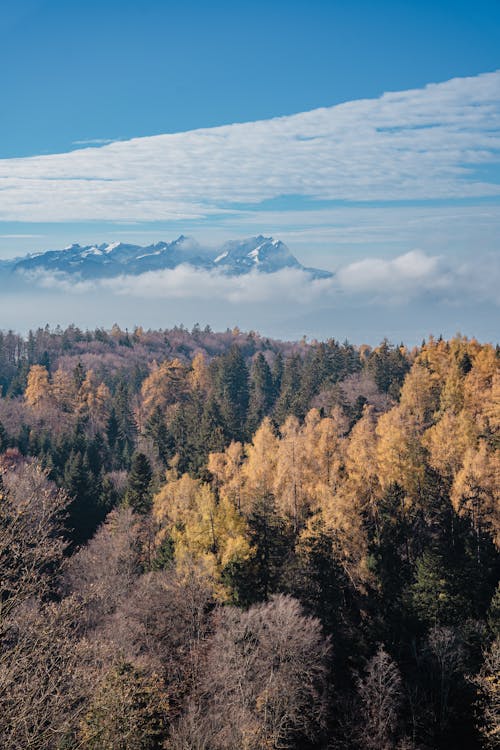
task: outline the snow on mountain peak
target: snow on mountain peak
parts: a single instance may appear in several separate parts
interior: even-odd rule
[[[255,271],[259,273],[271,273],[285,269],[303,270],[315,278],[324,278],[330,276],[329,272],[302,266],[285,244],[278,240],[260,235],[244,239],[228,241],[221,247],[213,251],[201,246],[194,239],[182,235],[170,242],[161,241],[145,246],[116,242],[81,246],[75,243],[60,251],[50,251],[17,259],[12,266],[14,272],[42,269],[76,275],[83,279],[112,278],[121,275],[138,275],[146,272],[172,269],[184,264],[208,271],[217,269],[227,275],[241,275]]]

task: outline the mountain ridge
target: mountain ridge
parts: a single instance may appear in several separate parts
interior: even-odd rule
[[[114,277],[124,275],[139,275],[143,273],[173,269],[186,264],[200,270],[217,271],[230,276],[239,276],[253,272],[270,274],[284,269],[295,269],[309,274],[313,279],[328,278],[334,275],[329,271],[303,266],[282,241],[260,235],[240,240],[230,240],[214,250],[205,248],[194,239],[182,235],[170,242],[161,241],[145,246],[122,242],[82,245],[74,243],[60,250],[47,250],[8,260],[0,261],[0,269],[23,275],[40,272],[62,273],[87,280]]]

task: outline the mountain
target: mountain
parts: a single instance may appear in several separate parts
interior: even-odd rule
[[[313,278],[327,278],[332,276],[331,272],[303,266],[282,241],[260,235],[246,239],[229,241],[216,250],[208,251],[191,238],[182,235],[172,242],[160,242],[146,246],[142,246],[118,242],[110,244],[86,245],[73,244],[61,250],[51,250],[0,263],[0,272],[4,275],[7,271],[23,275],[40,272],[62,273],[76,276],[80,279],[110,278],[122,275],[137,275],[148,272],[174,268],[183,264],[188,264],[198,269],[219,271],[227,275],[241,275],[255,271],[261,273],[271,273],[287,268],[305,271]]]
[[[315,278],[327,278],[332,276],[331,272],[313,268],[305,267],[299,262],[284,243],[271,237],[260,236],[242,240],[230,241],[223,245],[213,261],[215,266],[231,274],[243,274],[255,270],[266,273],[270,273],[287,268],[291,268],[306,271]]]

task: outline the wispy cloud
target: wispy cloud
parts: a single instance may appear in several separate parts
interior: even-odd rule
[[[377,99],[356,101],[278,119],[115,142],[96,148],[91,147],[62,154],[0,161],[0,220],[22,221],[149,220],[193,220],[241,212],[242,205],[248,207],[286,194],[314,199],[352,201],[387,201],[500,196],[500,184],[493,174],[500,161],[500,72],[456,79],[416,90],[385,94]]]
[[[105,145],[121,139],[99,138],[90,138],[88,139],[74,140],[71,145],[92,145],[90,146]]]
[[[12,233],[10,234],[0,234],[0,238],[5,239],[37,239],[42,238],[46,235],[41,234],[21,233]]]

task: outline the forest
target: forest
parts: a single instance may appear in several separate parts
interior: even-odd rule
[[[0,332],[0,747],[6,750],[465,750],[500,748],[500,488],[500,348],[458,335],[450,340],[431,337],[412,349],[384,341],[375,347],[331,340],[282,342],[236,328],[217,334],[207,327],[127,331],[116,325],[111,330],[41,329],[22,335]]]

